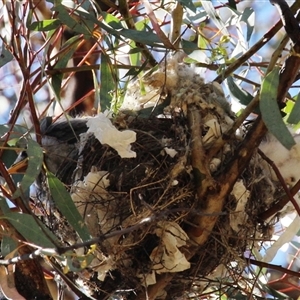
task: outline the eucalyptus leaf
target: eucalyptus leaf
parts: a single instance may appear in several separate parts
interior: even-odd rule
[[[34,217],[28,214],[22,213],[8,212],[10,213],[7,213],[3,216],[0,218],[6,219],[10,222],[19,233],[28,241],[38,246],[46,248],[54,248],[55,246],[52,242],[47,236],[43,230],[41,224],[38,224],[34,218]]]
[[[28,165],[25,173],[17,189],[13,195],[13,198],[16,198],[20,196],[24,195],[36,179],[40,173],[43,161],[43,153],[42,149],[38,143],[33,140],[29,139],[27,145]]]
[[[33,23],[28,26],[28,29],[35,31],[49,31],[57,28],[62,25],[62,22],[60,20],[56,19],[49,19],[51,20],[46,20],[33,22]]]
[[[236,84],[234,80],[230,75],[227,79],[227,83],[230,93],[237,99],[239,103],[246,106],[253,100],[253,96],[249,93]],[[255,114],[256,113],[259,114],[260,112],[259,108],[258,107],[254,109]]]
[[[61,4],[59,4],[52,9],[57,12],[58,12],[57,18],[65,25],[69,27],[72,31],[82,34],[83,34],[89,37],[92,37],[93,26],[94,24],[88,20],[84,20],[84,18],[74,16],[74,17],[70,16],[70,15],[66,7]]]
[[[295,143],[294,139],[284,122],[283,123],[281,112],[278,105],[277,100],[277,90],[279,82],[279,68],[274,68],[264,79],[261,86],[260,95],[260,110],[264,121],[268,129],[278,140],[282,145],[288,149],[290,149]]]
[[[10,207],[8,205],[7,200],[3,197],[0,196],[0,209],[2,213],[2,214],[6,215],[5,214],[10,212]]]
[[[205,0],[201,0],[201,3],[204,9],[207,13],[208,15],[217,27],[222,33],[223,35],[228,36],[230,35],[226,28],[225,24],[224,24],[219,15],[216,11],[214,7],[212,2],[210,1]]]
[[[11,52],[8,50],[6,48],[3,44],[2,46],[2,50],[0,56],[0,67],[4,66],[4,65],[13,60],[13,56]]]
[[[282,300],[290,300],[294,299],[290,297],[286,294],[275,289],[271,287],[267,284],[260,283],[259,285],[262,291],[266,292],[268,294],[274,296],[272,297],[276,297],[275,299]],[[275,298],[268,298],[270,299],[274,299]]]
[[[0,137],[4,136],[4,135],[8,134],[9,131],[10,135],[10,139],[8,140],[16,138],[19,139],[20,137],[28,132],[28,128],[25,127],[20,125],[14,124],[16,125],[7,124],[3,124],[1,125],[0,126]]]
[[[196,12],[196,8],[192,0],[179,0],[178,2],[184,7],[186,7],[190,9],[191,11]]]
[[[182,48],[185,53],[189,55],[190,54],[194,51],[199,49],[197,45],[193,42],[187,41],[183,39],[182,38],[181,44],[182,42]]]
[[[232,9],[237,10],[237,8],[235,0],[229,0],[228,3],[229,3],[229,7],[234,8]]]
[[[112,92],[115,88],[115,80],[116,78],[112,75],[114,74],[114,70],[112,67],[112,65],[109,57],[103,53],[101,56],[101,74],[100,78],[101,78],[100,99],[101,106],[102,110],[109,109],[111,106],[112,96]]]
[[[120,22],[115,20],[115,18],[112,18],[110,14],[103,12],[102,11],[103,18],[104,16],[105,23],[98,20],[93,16],[89,13],[85,18],[94,20],[97,25],[98,25],[109,33],[116,37],[122,38],[122,36],[126,38],[128,38],[136,42],[138,42],[143,44],[160,47],[161,46],[161,42],[156,34],[151,31],[140,31],[129,29],[124,28]]]
[[[1,239],[1,256],[4,257],[5,257],[17,249],[18,245],[17,241],[13,239],[9,236],[3,235],[3,237]]]
[[[294,106],[287,120],[288,123],[291,124],[296,124],[300,122],[300,92],[297,96],[297,98]]]
[[[111,14],[107,13],[102,12],[104,13],[101,14],[105,17],[104,18],[105,21],[108,25],[117,30],[121,30],[124,29],[124,28],[121,23],[120,19],[117,18]]]
[[[47,178],[49,187],[53,200],[57,207],[60,211],[77,233],[82,240],[85,241],[89,240],[91,237],[82,217],[79,213],[70,195],[60,180],[56,177],[51,172],[47,172]]]
[[[247,26],[247,34],[246,38],[249,43],[249,41],[254,31],[255,19],[255,13],[252,7],[246,7],[242,14],[241,21],[245,22]]]

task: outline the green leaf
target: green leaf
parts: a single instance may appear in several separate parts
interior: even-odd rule
[[[3,197],[0,196],[0,207],[1,211],[4,215],[10,212],[10,207],[8,205],[7,200]]]
[[[112,92],[115,88],[115,83],[114,70],[112,67],[112,65],[109,57],[103,53],[102,52],[101,59],[101,77],[100,100],[102,111],[111,107],[112,96]]]
[[[142,109],[136,112],[139,118],[147,118],[147,119],[151,117],[160,115],[164,113],[164,109],[170,104],[170,101],[164,101],[163,103],[156,105],[155,106]]]
[[[28,29],[35,31],[49,31],[57,28],[62,25],[61,21],[57,19],[49,19],[51,20],[46,20],[33,22],[33,23],[28,26]]]
[[[266,125],[269,131],[280,141],[282,145],[288,149],[290,149],[295,143],[294,139],[282,119],[281,112],[278,105],[277,100],[277,90],[279,82],[279,68],[274,68],[264,79],[261,86],[260,95],[260,109],[262,116],[262,118]]]
[[[16,125],[7,124],[3,124],[1,125],[0,126],[0,137],[2,137],[10,132],[10,139],[8,140],[14,139],[18,139],[23,135],[27,133],[28,133],[28,128],[20,125],[14,124]]]
[[[300,92],[297,97],[297,99],[291,112],[287,120],[288,123],[291,124],[297,124],[300,120]]]
[[[237,8],[235,0],[229,0],[228,3],[229,3],[229,7],[230,7],[235,10],[237,10]]]
[[[181,44],[182,44],[182,48],[185,53],[189,55],[190,54],[194,51],[199,49],[197,45],[193,42],[184,40],[185,39],[182,39]]]
[[[111,34],[117,37],[118,35],[119,37],[123,36],[132,40],[140,43],[154,46],[154,45],[158,46],[157,44],[161,43],[157,35],[151,31],[144,31],[146,30],[141,31],[133,30],[124,28],[118,19],[117,21],[116,18],[110,14],[106,13],[102,13],[104,20],[110,27],[104,25],[103,22],[99,22],[96,18],[96,23],[102,28],[106,30]],[[117,29],[115,30],[111,31],[113,30],[111,29]]]
[[[223,35],[229,36],[230,35],[228,31],[227,30],[225,25],[216,11],[211,1],[203,0],[201,0],[201,3],[204,9],[207,13],[208,15],[215,24],[220,31],[221,31]]]
[[[244,90],[239,86],[236,84],[233,78],[234,77],[229,76],[227,79],[227,82],[230,93],[238,100],[241,104],[246,106],[252,101],[253,97],[251,94]],[[258,114],[260,113],[260,111],[258,107],[253,111]]]
[[[196,8],[192,0],[178,0],[178,1],[183,7],[187,7],[188,8],[194,12],[196,12]]]
[[[205,51],[201,50],[196,50],[189,54],[187,58],[186,58],[183,60],[187,63],[193,63],[197,62],[204,63],[210,63],[210,60],[205,53]]]
[[[267,284],[261,283],[259,280],[259,286],[261,290],[274,297],[276,297],[275,299],[282,300],[291,300],[294,299],[290,297],[286,294],[275,289],[271,287]],[[273,299],[275,298],[267,298],[269,299]]]
[[[18,244],[15,240],[8,236],[4,235],[3,236],[1,239],[1,256],[5,257],[9,254],[16,250],[17,246],[18,248]]]
[[[148,63],[148,62],[146,59],[145,62],[141,65],[143,66],[137,67],[131,67],[127,73],[125,74],[123,78],[127,78],[128,76],[132,76],[129,80],[131,81],[135,79],[146,67]]]
[[[187,14],[184,16],[184,20],[183,20],[185,24],[196,23],[201,24],[199,23],[205,22],[205,21],[207,18],[207,13],[205,11],[201,11],[201,12],[194,14]],[[199,37],[200,39],[200,36]]]
[[[160,46],[157,44],[161,43],[161,42],[157,35],[152,32],[148,31],[138,31],[124,28],[121,32],[121,34],[125,37],[133,40],[136,42],[153,46]]]
[[[78,1],[70,0],[62,0],[61,3],[64,6],[73,11],[78,13],[79,16],[82,13],[80,12],[93,13],[96,11],[90,11],[93,9],[94,5],[91,5],[92,1],[86,1],[82,0]]]
[[[86,35],[88,37],[92,37],[92,35],[94,23],[87,20],[81,17],[77,17],[77,19],[71,17],[68,11],[64,5],[60,4],[53,8],[54,11],[58,12],[57,16],[60,21],[65,25],[66,25],[73,31],[82,34]]]
[[[13,56],[10,51],[7,50],[5,46],[5,45],[2,44],[2,50],[0,56],[0,67],[4,66],[4,65],[13,60]]]
[[[82,240],[85,241],[89,240],[91,237],[82,217],[79,213],[70,195],[64,186],[59,179],[54,176],[51,172],[47,172],[47,176],[49,188],[54,202],[60,211],[77,233]]]
[[[54,248],[55,246],[52,242],[47,236],[43,230],[41,224],[38,224],[34,218],[34,217],[28,214],[11,212],[7,213],[3,216],[0,218],[6,219],[10,222],[19,233],[28,241],[38,246],[46,248]]]
[[[251,37],[254,30],[255,20],[255,14],[253,8],[247,7],[243,12],[242,14],[241,21],[243,21],[246,23],[247,27],[247,38],[246,36],[247,41],[249,41]]]
[[[111,14],[103,12],[102,14],[106,23],[114,29],[119,30],[125,29],[124,28],[121,23],[120,19],[117,18]]]
[[[29,188],[33,183],[41,172],[41,168],[43,161],[43,153],[42,149],[38,143],[33,140],[29,139],[27,145],[27,150],[26,150],[28,157],[28,166],[25,173],[17,189],[13,195],[13,198],[16,198],[25,194]]]

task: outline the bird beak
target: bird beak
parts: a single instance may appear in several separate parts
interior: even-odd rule
[[[26,152],[22,151],[24,152],[21,152],[15,161],[12,165],[7,171],[10,173],[8,174],[23,174],[25,173],[28,166],[28,158]]]

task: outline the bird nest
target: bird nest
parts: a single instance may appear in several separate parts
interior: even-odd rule
[[[120,131],[128,131],[136,133],[136,140],[130,143],[132,157],[122,157],[119,151],[103,143],[90,132],[82,134],[78,149],[78,162],[67,161],[56,175],[67,183],[72,197],[92,236],[100,238],[90,264],[84,271],[71,274],[74,281],[81,279],[94,297],[98,299],[107,299],[112,295],[130,299],[145,299],[146,287],[151,295],[149,299],[162,298],[173,299],[177,297],[201,294],[204,288],[213,282],[212,278],[220,276],[216,271],[222,266],[229,269],[232,261],[241,262],[233,268],[239,275],[244,267],[243,253],[255,244],[256,237],[262,240],[266,237],[265,224],[257,217],[269,207],[279,193],[263,167],[260,156],[255,152],[242,172],[237,171],[236,180],[225,194],[220,187],[226,186],[228,168],[237,157],[238,149],[244,138],[243,129],[240,134],[234,133],[222,144],[222,136],[234,125],[234,117],[220,89],[214,84],[207,84],[189,68],[181,64],[171,68],[170,64],[145,79],[149,90],[156,89],[155,95],[160,95],[160,99],[152,99],[156,104],[163,98],[171,98],[169,104],[164,106],[163,115],[143,117],[133,114],[122,113],[110,118],[113,125]],[[61,240],[62,244],[75,244],[79,239],[57,214],[53,214],[46,223]],[[157,82],[162,78],[159,72],[169,75],[170,80],[163,86]],[[129,89],[130,93],[139,98],[138,93],[132,93],[135,83]],[[217,203],[213,202],[210,195],[216,195]],[[161,288],[162,277],[167,284]],[[78,255],[83,253],[76,249]]]

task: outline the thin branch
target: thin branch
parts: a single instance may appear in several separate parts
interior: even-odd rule
[[[259,261],[252,259],[245,258],[245,261],[251,264],[258,266],[262,268],[266,268],[276,270],[287,274],[292,276],[296,276],[298,278],[300,277],[300,273],[295,271],[290,270],[279,265],[270,264],[265,262]]]
[[[283,24],[281,20],[277,22],[275,26],[274,26],[255,44],[244,54],[238,59],[234,62],[230,64],[227,69],[218,76],[216,77],[214,81],[216,81],[220,83],[238,68],[244,63],[253,55],[267,43],[270,41],[281,28]],[[290,8],[292,13],[295,13],[300,7],[300,1],[296,1]]]
[[[290,201],[290,197],[286,194],[276,203],[273,203],[271,207],[267,210],[258,215],[258,220],[263,221],[264,221],[273,216],[277,213]],[[290,190],[290,193],[293,197],[300,189],[300,179]]]
[[[300,216],[300,208],[297,202],[294,198],[291,192],[288,188],[279,170],[272,160],[267,157],[259,148],[258,151],[258,152],[265,161],[271,166],[275,173],[283,188],[288,198],[292,203],[299,216]]]

